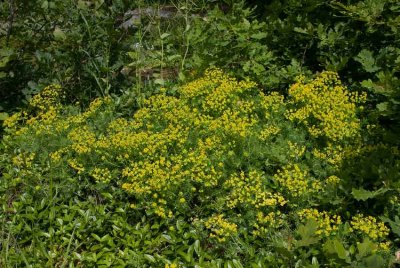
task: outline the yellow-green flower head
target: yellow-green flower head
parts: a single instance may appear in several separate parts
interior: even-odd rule
[[[59,101],[62,96],[61,97],[62,91],[61,86],[59,85],[54,85],[54,84],[46,87],[38,94],[33,97],[32,98],[29,102],[29,105],[42,111],[46,111],[49,107],[54,106],[60,107],[59,105]]]
[[[351,221],[350,223],[353,231],[364,234],[373,240],[379,241],[385,238],[389,235],[389,230],[385,225],[384,223],[371,216],[365,216],[361,214],[360,214],[353,216]]]
[[[205,221],[205,227],[210,230],[210,237],[215,239],[220,242],[224,242],[230,237],[236,234],[237,234],[237,225],[234,223],[232,223],[225,219],[223,214],[218,214],[220,215],[215,215],[209,218]]]
[[[292,108],[286,113],[286,117],[290,120],[300,122],[306,126],[311,136],[316,137],[325,137],[334,142],[352,138],[359,135],[360,127],[360,122],[356,116],[357,108],[356,104],[362,102],[364,98],[356,97],[348,92],[346,88],[341,83],[336,73],[332,72],[323,72],[311,82],[307,83],[302,80],[293,85],[289,90],[289,103]]]
[[[297,213],[299,217],[300,221],[304,223],[309,220],[314,220],[318,225],[318,229],[317,229],[315,234],[321,236],[325,236],[325,237],[333,235],[335,235],[337,232],[342,223],[341,217],[338,215],[331,215],[327,212],[325,211],[321,211],[321,212],[316,209],[304,209],[297,212]]]

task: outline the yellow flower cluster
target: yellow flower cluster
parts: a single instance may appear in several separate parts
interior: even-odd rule
[[[339,184],[341,180],[340,179],[340,178],[334,175],[329,176],[327,179],[326,177],[325,183],[329,185],[335,185]]]
[[[290,141],[288,141],[289,149],[290,153],[290,157],[291,157],[297,160],[303,156],[305,152],[306,148],[305,146],[302,146],[296,143],[294,143]]]
[[[329,215],[328,212],[324,211],[320,212],[316,209],[305,209],[298,211],[298,215],[301,222],[305,222],[309,220],[314,220],[318,225],[318,229],[317,229],[315,234],[320,236],[324,236],[326,237],[332,235],[333,235],[337,232],[339,227],[342,223],[341,217],[338,215]]]
[[[32,98],[29,102],[29,106],[39,109],[40,111],[44,111],[46,110],[50,107],[55,107],[60,108],[61,106],[59,101],[61,97],[62,91],[61,87],[62,86],[53,84],[46,87],[38,94],[32,97]]]
[[[75,128],[68,134],[68,138],[72,141],[72,145],[71,146],[74,151],[79,154],[90,153],[92,150],[96,141],[96,137],[94,133],[87,127],[89,126],[83,126],[80,128]]]
[[[112,178],[110,170],[106,168],[97,168],[97,167],[93,169],[90,174],[97,182],[101,182],[106,183],[110,182]]]
[[[264,141],[266,141],[270,139],[272,137],[276,136],[281,130],[281,128],[275,125],[266,125],[261,131],[259,135],[259,138]]]
[[[63,120],[59,120],[59,113],[62,106],[60,102],[62,95],[62,88],[58,85],[50,85],[42,90],[40,93],[31,98],[28,104],[31,109],[21,112],[16,113],[12,116],[5,120],[4,124],[8,129],[8,131],[12,131],[14,136],[19,136],[26,133],[28,130],[32,130],[32,134],[37,135],[58,135],[61,131],[66,129],[67,121]],[[16,129],[16,125],[22,121],[25,121],[25,125]]]
[[[216,240],[220,242],[225,242],[227,238],[228,238],[236,234],[237,234],[237,225],[228,221],[225,219],[223,214],[218,214],[220,215],[215,215],[209,218],[205,221],[205,227],[211,231],[210,236],[212,238],[218,239]]]
[[[4,120],[3,125],[5,128],[9,129],[13,129],[18,125],[19,121],[23,119],[24,117],[22,112],[17,112],[15,113]]]
[[[165,268],[178,268],[179,266],[175,263],[171,263],[173,264],[165,264]]]
[[[287,111],[286,116],[289,120],[300,122],[306,126],[311,136],[316,137],[325,137],[331,141],[336,142],[359,135],[360,127],[360,123],[356,116],[357,109],[356,104],[364,100],[366,96],[359,96],[355,94],[349,94],[347,90],[341,83],[336,73],[332,72],[323,72],[311,82],[305,83],[301,80],[290,87],[289,92],[290,99],[288,103],[293,107]]]
[[[292,164],[294,165],[289,164],[281,170],[278,171],[274,176],[275,181],[288,190],[290,195],[294,197],[302,196],[302,195],[321,190],[321,183],[310,176],[307,171],[302,171],[297,164]]]
[[[209,126],[209,129],[213,131],[221,130],[228,135],[235,135],[239,136],[243,138],[251,134],[251,127],[255,125],[258,121],[253,117],[245,117],[241,116],[239,112],[228,109],[228,110],[224,111],[221,117],[212,121]]]
[[[285,109],[284,97],[278,93],[277,92],[273,92],[268,95],[264,95],[263,93],[259,93],[262,98],[261,102],[261,106],[264,110],[265,113],[264,118],[268,120],[273,119],[273,115],[277,114]]]
[[[19,168],[24,168],[22,167],[28,168],[32,167],[32,164],[36,154],[34,152],[30,153],[23,152],[25,153],[21,153],[12,158],[12,161],[13,165]]]
[[[284,225],[284,221],[280,212],[269,212],[266,216],[263,212],[260,211],[257,213],[256,222],[254,225],[253,223],[254,230],[252,231],[252,235],[262,237],[266,235],[271,228],[274,229],[279,228]]]
[[[76,171],[77,171],[78,174],[80,174],[85,171],[85,169],[83,165],[79,163],[76,159],[69,159],[68,162],[69,166]]]
[[[345,159],[351,155],[356,155],[360,152],[359,149],[357,142],[351,146],[346,146],[344,147],[338,144],[334,144],[328,143],[325,147],[320,149],[314,148],[312,151],[313,156],[317,158],[321,159],[325,161],[329,164],[336,168],[340,167],[344,159]]]
[[[230,179],[225,182],[225,186],[232,189],[230,194],[227,199],[227,207],[232,208],[236,207],[239,205],[250,205],[258,208],[270,206],[283,206],[287,201],[278,193],[272,193],[266,190],[264,186],[262,174],[256,171],[250,171],[247,177],[242,171],[239,176],[233,174]]]
[[[59,163],[62,158],[63,155],[67,153],[69,148],[65,147],[50,153],[50,159],[51,159],[53,163]]]
[[[252,91],[256,88],[256,84],[254,82],[246,81],[241,81],[239,82],[235,79],[226,75],[220,69],[210,69],[205,72],[204,77],[187,84],[180,89],[180,94],[183,99],[189,99],[201,104],[200,106],[204,111],[205,113],[213,115],[219,115],[227,109],[236,109],[239,105],[245,110],[251,110],[251,106],[242,103],[241,94],[247,93]]]
[[[238,225],[227,220],[233,211],[241,212],[249,208],[254,212],[244,220],[255,236],[264,236],[270,229],[282,227],[286,216],[280,212],[285,205],[293,210],[300,200],[310,199],[327,185],[337,185],[341,179],[330,174],[325,177],[311,172],[308,163],[299,164],[299,160],[305,158],[320,163],[339,166],[350,150],[341,142],[358,134],[359,122],[355,115],[357,98],[347,93],[333,73],[324,73],[317,79],[307,84],[301,80],[290,89],[288,103],[278,92],[265,95],[257,90],[254,83],[247,81],[238,82],[215,68],[206,72],[205,76],[187,84],[178,90],[176,96],[170,96],[164,91],[145,100],[142,107],[133,116],[122,118],[114,111],[115,105],[109,97],[95,99],[86,110],[79,112],[73,108],[66,112],[61,112],[57,99],[61,91],[58,86],[50,86],[30,101],[35,113],[18,112],[3,122],[10,136],[23,134],[40,136],[41,142],[53,141],[48,147],[50,164],[53,169],[68,164],[71,174],[90,177],[97,182],[109,183],[113,178],[121,178],[116,183],[132,197],[130,207],[144,209],[149,213],[169,220],[177,215],[186,215],[195,206],[204,206],[215,210],[199,216],[200,220],[210,232],[210,236],[221,242],[238,232]],[[340,216],[331,216],[326,212],[309,209],[298,213],[301,220],[314,219],[319,223],[318,234],[327,236],[336,231],[341,221]],[[17,167],[31,167],[35,156],[16,153],[10,161]],[[315,145],[305,138],[310,134],[315,137],[324,137],[327,142]],[[299,128],[293,121],[302,123],[306,128]],[[278,135],[290,136],[290,142]],[[353,229],[362,230],[354,224]],[[16,126],[24,121],[23,127]],[[57,141],[53,137],[61,137]]]
[[[379,221],[374,217],[370,216],[365,217],[361,214],[360,214],[353,216],[351,221],[350,223],[353,231],[356,231],[366,235],[373,240],[380,240],[384,239],[388,236],[389,232],[389,230],[385,225],[383,222]]]
[[[49,129],[51,125],[57,117],[60,109],[61,105],[59,101],[61,97],[62,93],[62,88],[58,85],[49,85],[43,89],[40,93],[32,97],[29,101],[29,106],[34,109],[33,114],[29,114],[27,111],[19,112],[15,113],[4,121],[3,124],[9,131],[12,130],[14,131],[14,135],[18,136],[24,134],[28,129],[29,125],[37,127],[34,133],[38,135],[47,132],[54,134]],[[20,128],[16,131],[16,126],[22,121],[26,121],[26,126]]]

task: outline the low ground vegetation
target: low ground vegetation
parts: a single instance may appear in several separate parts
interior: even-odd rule
[[[400,160],[399,121],[400,3],[392,0],[334,1],[311,0],[259,1],[161,1],[53,0],[20,1],[6,0],[0,3],[0,267],[15,267],[394,267],[399,261],[400,222],[399,189]]]
[[[354,168],[376,151],[386,151],[393,157],[384,160],[398,163],[399,153],[398,148],[366,143],[361,134],[373,127],[362,123],[359,116],[367,96],[348,91],[334,72],[324,72],[310,80],[300,77],[290,88],[286,97],[276,92],[263,94],[254,82],[237,80],[216,69],[209,69],[203,77],[181,86],[177,91],[161,87],[158,93],[146,100],[141,108],[133,114],[125,113],[116,99],[110,97],[96,98],[83,112],[75,105],[62,105],[63,93],[59,86],[51,85],[32,98],[27,109],[15,114],[6,120],[2,152],[2,192],[3,199],[2,234],[4,243],[2,249],[3,263],[17,265],[84,266],[142,267],[183,266],[217,267],[228,265],[235,267],[293,266],[297,265],[315,267],[319,265],[338,266],[381,267],[390,263],[395,245],[392,237],[398,229],[398,218],[392,218],[399,210],[395,181],[371,182],[354,173]],[[368,207],[367,202],[372,199],[377,202]]]

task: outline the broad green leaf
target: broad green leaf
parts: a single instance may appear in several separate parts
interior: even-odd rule
[[[376,62],[371,51],[364,49],[355,57],[355,58],[356,61],[360,62],[365,70],[366,71],[372,73],[377,71],[380,70],[380,67],[376,66]]]
[[[334,241],[334,245],[336,250],[336,252],[339,258],[344,259],[346,259],[347,255],[347,253],[342,243],[339,241],[335,239]]]
[[[347,252],[343,245],[339,240],[335,239],[333,240],[328,240],[323,246],[324,251],[325,251],[330,254],[335,254],[341,259],[345,260],[347,257]]]
[[[64,32],[58,27],[56,27],[53,33],[54,37],[56,41],[64,41],[66,38],[66,36]]]
[[[243,18],[243,23],[244,29],[248,30],[249,28],[250,30],[251,24],[246,18],[245,18]]]
[[[374,198],[379,195],[383,194],[389,190],[391,189],[386,188],[381,188],[375,191],[369,191],[361,188],[359,189],[352,188],[352,194],[355,199],[364,201],[368,199]]]
[[[233,259],[232,262],[233,263],[235,268],[243,268],[243,265],[240,263],[241,262],[236,259]]]
[[[79,9],[86,10],[87,9],[87,5],[84,1],[80,0],[77,2],[77,6]]]
[[[146,259],[151,262],[154,263],[156,262],[156,260],[153,256],[148,254],[144,254],[145,259]]]
[[[165,85],[165,80],[160,78],[158,78],[154,80],[154,83],[158,85]]]
[[[377,109],[381,112],[385,112],[389,110],[389,103],[387,102],[381,102],[383,103],[378,103],[376,106]]]
[[[4,113],[0,113],[0,121],[2,121],[6,120],[9,116],[8,114],[3,112]]]
[[[309,34],[307,30],[302,28],[296,27],[294,27],[293,30],[298,33],[307,34]]]
[[[95,233],[91,233],[91,236],[97,240],[97,241],[101,242],[101,238],[96,234]]]
[[[159,37],[162,39],[164,39],[171,35],[170,33],[164,33]]]
[[[359,261],[360,260],[364,258],[371,253],[374,248],[374,243],[369,240],[370,239],[366,239],[361,243],[357,244],[358,253],[357,253],[356,257]]]
[[[198,240],[197,239],[194,243],[194,249],[197,255],[200,256],[201,252],[200,241]]]
[[[320,239],[319,237],[315,236],[315,232],[317,231],[318,225],[316,221],[314,220],[310,220],[304,225],[300,225],[297,231],[297,233],[301,236],[301,240],[296,241],[296,247],[299,247],[308,246],[315,243],[319,241]]]
[[[254,34],[253,34],[250,36],[251,38],[259,40],[265,38],[267,35],[267,33],[263,32],[259,32]]]
[[[49,6],[49,2],[46,0],[47,1],[43,1],[41,7],[43,9],[47,10]]]
[[[363,265],[360,267],[369,268],[386,267],[385,262],[385,260],[379,255],[375,255],[377,254],[370,256],[364,259]]]

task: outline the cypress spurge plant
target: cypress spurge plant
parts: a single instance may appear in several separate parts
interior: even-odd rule
[[[103,210],[94,210],[93,216],[104,220],[98,226],[84,225],[100,232],[102,236],[95,233],[88,237],[78,236],[78,227],[69,231],[68,251],[75,244],[74,252],[80,256],[82,263],[96,263],[93,253],[101,249],[92,245],[98,243],[112,252],[127,252],[143,265],[200,265],[204,267],[218,267],[218,263],[242,265],[265,264],[289,266],[319,262],[339,266],[364,265],[356,242],[369,243],[371,250],[361,252],[372,261],[383,263],[390,249],[389,228],[377,217],[372,216],[368,210],[348,215],[348,211],[356,211],[358,207],[343,207],[345,200],[341,188],[344,183],[338,174],[344,160],[356,156],[363,146],[361,136],[361,123],[357,114],[364,97],[347,91],[335,73],[324,72],[312,80],[299,79],[289,90],[286,98],[278,93],[263,94],[252,81],[238,81],[217,69],[209,69],[204,76],[181,87],[172,95],[167,88],[161,88],[159,93],[145,100],[143,106],[131,116],[121,113],[116,101],[109,97],[95,99],[86,110],[82,111],[72,106],[63,106],[57,100],[61,88],[54,86],[48,87],[32,99],[29,110],[15,114],[5,121],[6,133],[3,143],[3,181],[8,181],[3,188],[8,203],[3,201],[3,206],[18,212],[27,192],[33,197],[39,195],[31,188],[48,187],[50,181],[61,184],[67,181],[78,185],[73,187],[83,203],[86,195],[93,196]],[[50,258],[45,253],[57,240],[51,233],[43,247],[48,249],[37,253],[43,259]],[[21,252],[28,252],[34,246],[30,240],[15,240]],[[54,218],[74,214],[71,203],[62,210],[54,210]],[[63,230],[61,225],[42,225],[39,219],[39,229],[51,228],[56,235]],[[53,262],[72,263],[74,261],[56,254],[51,256]],[[72,198],[74,192],[56,187],[59,196]],[[121,237],[125,240],[136,239],[134,244],[124,245],[115,241]],[[115,223],[109,217],[113,210],[122,214]],[[109,265],[117,263],[117,256],[110,254]],[[32,231],[28,228],[22,235],[29,237]],[[4,252],[5,257],[18,253]],[[18,221],[23,227],[27,222]],[[8,233],[16,235],[10,228]]]

